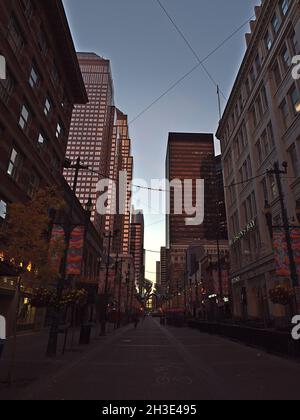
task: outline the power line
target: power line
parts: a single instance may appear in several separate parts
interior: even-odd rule
[[[160,251],[150,250],[145,249],[146,252],[160,254]]]
[[[164,92],[156,99],[142,111],[133,118],[129,123],[130,126],[132,124],[147,112],[163,98],[167,95],[173,90],[183,81],[189,76],[198,68],[200,67],[200,63],[198,63],[190,70],[186,74],[181,77],[175,82]],[[228,42],[250,22],[255,17],[254,14],[251,18],[244,22],[234,31],[227,37],[217,46],[202,59],[201,62],[203,64],[212,56],[219,50]]]
[[[214,85],[217,87],[219,86],[211,74],[203,63],[199,56],[186,37],[175,21],[171,16],[167,10],[163,5],[160,0],[156,0],[159,5],[179,34],[198,62]],[[226,101],[227,99],[224,93],[219,89],[220,93]]]
[[[144,227],[147,228],[148,228],[155,225],[161,224],[165,222],[165,219],[162,219],[162,220],[152,223]]]
[[[264,173],[256,176],[240,182],[232,184],[228,186],[224,186],[225,189],[229,189],[235,186],[242,185],[250,182],[254,180],[262,177],[267,175],[267,172]]]

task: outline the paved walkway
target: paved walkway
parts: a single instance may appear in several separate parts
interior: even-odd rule
[[[90,349],[59,368],[56,372],[23,388],[10,398],[34,399],[109,400],[157,400],[248,399],[300,399],[299,383],[300,373],[300,364],[273,356],[228,340],[203,334],[197,331],[186,328],[181,329],[161,327],[157,321],[149,318],[135,331],[131,326],[93,345]]]

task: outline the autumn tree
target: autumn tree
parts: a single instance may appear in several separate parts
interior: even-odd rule
[[[49,241],[49,229],[51,221],[50,214],[51,210],[58,210],[63,207],[63,201],[53,187],[38,191],[33,199],[24,203],[14,203],[9,206],[7,220],[0,233],[1,245],[5,260],[8,261],[17,268],[22,268],[22,279],[38,283],[48,283],[57,279],[59,267],[55,262],[57,254],[62,254],[64,246],[63,237],[61,240]]]

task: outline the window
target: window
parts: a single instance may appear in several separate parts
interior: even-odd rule
[[[47,117],[50,114],[52,106],[51,107],[51,102],[47,97],[45,100],[44,111],[44,113]]]
[[[264,152],[265,157],[269,155],[270,151],[269,143],[267,135],[267,133],[265,130],[262,135],[261,141]]]
[[[19,119],[19,124],[24,131],[25,131],[28,126],[30,119],[30,112],[27,107],[26,105],[23,105],[21,110],[20,121]]]
[[[264,39],[265,45],[268,51],[270,51],[273,45],[273,40],[269,31],[266,34]]]
[[[270,122],[267,127],[268,136],[269,140],[269,143],[273,149],[275,146],[275,141],[274,134],[273,130],[272,123]]]
[[[28,21],[31,21],[31,19],[33,15],[33,6],[31,0],[22,0],[22,2],[24,13]]]
[[[42,133],[40,133],[38,137],[38,146],[41,148],[45,148],[47,145],[47,141],[46,136]]]
[[[294,85],[292,89],[290,90],[289,95],[292,107],[293,110],[296,115],[298,114],[297,109],[298,105],[299,107],[300,100],[298,91],[295,85]]]
[[[7,212],[7,203],[3,200],[0,199],[0,219],[4,220],[6,218]]]
[[[38,31],[37,39],[38,45],[41,52],[44,56],[46,56],[48,51],[48,47],[44,32],[41,28],[39,32]]]
[[[37,175],[34,172],[30,174],[29,179],[27,191],[27,193],[31,198],[35,198],[34,197],[39,188],[40,182],[40,180]]]
[[[272,19],[272,26],[275,33],[276,35],[279,31],[280,27],[280,21],[276,13],[275,13]]]
[[[250,71],[250,81],[251,79],[252,87],[255,83],[256,77],[255,72],[253,66]]]
[[[12,150],[10,159],[7,172],[15,181],[18,181],[19,177],[23,159],[22,158],[21,154],[14,148]]]
[[[15,82],[9,71],[7,71],[6,78],[5,80],[0,80],[0,98],[7,106],[11,97],[15,86]]]
[[[298,39],[296,35],[295,31],[293,31],[290,37],[290,42],[292,50],[294,55],[297,55],[299,52],[299,46]]]
[[[266,178],[265,177],[261,183],[263,195],[265,201],[269,201],[268,192],[268,190]]]
[[[12,17],[9,23],[7,39],[11,47],[16,54],[20,54],[20,53],[24,46],[24,40],[19,26],[15,18],[13,17]]]
[[[64,130],[62,126],[61,122],[59,122],[57,123],[56,134],[56,138],[58,139],[62,137],[64,132]]]
[[[289,8],[290,0],[281,0],[280,3],[281,10],[283,15],[286,16],[288,12]]]
[[[265,86],[263,86],[261,90],[261,95],[263,106],[263,111],[266,111],[268,108],[268,101],[267,94]]]
[[[59,74],[57,68],[55,64],[53,64],[51,72],[51,76],[52,82],[56,85],[60,84],[59,83]]]
[[[255,129],[258,123],[256,111],[255,107],[254,105],[251,111],[252,118],[253,124],[253,126]]]
[[[276,182],[274,174],[270,174],[269,177],[269,183],[270,187],[271,199],[274,200],[277,196],[277,189]]]
[[[289,150],[289,153],[292,164],[294,175],[295,177],[299,177],[300,175],[300,163],[299,158],[297,154],[296,146],[294,143]]]
[[[37,72],[33,66],[30,73],[29,82],[29,83],[32,88],[36,88],[38,86],[39,82],[39,77]]]
[[[261,61],[260,56],[258,53],[255,59],[255,61],[257,73],[259,73],[261,69]]]
[[[286,46],[285,46],[282,51],[281,54],[282,61],[285,71],[288,71],[290,68],[291,64],[291,60],[289,52]]]
[[[277,89],[280,85],[282,81],[280,69],[278,62],[276,62],[273,68],[274,79],[276,86]]]
[[[284,126],[285,130],[288,127],[289,111],[288,105],[285,99],[284,99],[280,106],[281,113],[282,117],[282,119]]]
[[[263,159],[262,149],[260,140],[259,140],[256,145],[257,154],[259,162],[261,163]]]

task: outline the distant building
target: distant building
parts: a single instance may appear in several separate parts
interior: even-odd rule
[[[144,216],[142,210],[137,210],[132,213],[131,227],[130,246],[130,252],[134,259],[135,275],[135,283],[140,293],[142,293],[145,276],[145,261],[144,238]]]
[[[130,254],[130,232],[131,210],[131,187],[133,176],[133,158],[131,154],[131,141],[129,137],[128,117],[119,110],[115,108],[115,121],[112,148],[110,170],[110,178],[116,182],[116,191],[117,195],[114,200],[111,189],[109,193],[109,200],[108,213],[105,218],[105,232],[112,231],[112,225],[119,230],[119,234],[115,236],[113,243],[113,249],[115,253]],[[112,214],[111,208],[116,207],[116,215]],[[137,220],[133,215],[134,220]]]
[[[300,29],[299,2],[284,0],[264,0],[260,6],[255,8],[256,20],[251,22],[251,33],[246,35],[247,50],[218,129],[217,136],[221,141],[223,167],[226,190],[226,202],[230,247],[231,270],[230,277],[233,291],[234,305],[234,313],[237,318],[264,319],[289,316],[289,309],[282,306],[272,304],[269,298],[269,290],[278,284],[291,285],[290,277],[276,277],[273,247],[263,210],[266,202],[271,206],[274,225],[282,224],[279,196],[275,177],[266,173],[273,168],[274,162],[288,162],[288,174],[282,178],[285,203],[290,221],[296,218],[296,207],[300,196],[300,82],[292,77],[292,57],[300,54]]]
[[[160,253],[160,263],[161,265],[160,270],[160,274],[161,286],[162,294],[166,296],[168,292],[168,283],[167,264],[167,249],[166,247],[162,247]]]
[[[189,133],[170,133],[169,135],[166,165],[166,177],[170,182],[177,179],[182,182],[185,180],[193,180],[193,197],[196,198],[196,180],[204,180],[205,186],[205,218],[203,224],[196,226],[187,226],[185,220],[188,216],[184,213],[180,215],[174,214],[175,206],[175,196],[174,189],[171,189],[168,199],[170,206],[170,215],[167,215],[167,247],[169,251],[168,256],[168,273],[169,289],[171,294],[178,294],[182,292],[187,274],[187,262],[186,258],[187,250],[190,245],[203,243],[207,239],[213,238],[216,233],[215,173],[214,138],[212,134]]]
[[[159,261],[157,262],[156,263],[156,285],[161,285],[161,262]]]

